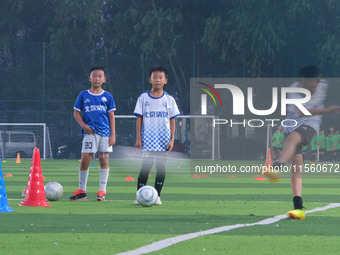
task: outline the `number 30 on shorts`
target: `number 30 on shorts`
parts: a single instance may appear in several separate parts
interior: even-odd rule
[[[84,145],[85,149],[92,149],[93,144],[91,143],[93,142],[85,142]]]

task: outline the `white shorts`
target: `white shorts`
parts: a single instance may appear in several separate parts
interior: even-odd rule
[[[82,148],[81,152],[84,153],[96,153],[97,151],[102,152],[112,152],[112,146],[109,146],[109,137],[104,137],[95,133],[93,134],[85,134],[85,135],[82,142]]]

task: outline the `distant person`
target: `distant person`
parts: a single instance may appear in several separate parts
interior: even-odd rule
[[[312,162],[317,162],[317,152],[318,148],[317,139],[317,135],[315,134],[312,138],[310,144],[311,149],[312,153]]]
[[[309,144],[311,140],[318,132],[322,121],[321,114],[334,113],[340,113],[340,106],[335,105],[325,108],[324,104],[327,94],[328,84],[326,80],[321,80],[321,72],[319,68],[315,66],[304,66],[299,71],[299,80],[290,86],[292,88],[304,88],[310,91],[311,95],[311,99],[306,103],[302,105],[313,115],[309,116],[305,116],[294,104],[287,108],[287,120],[292,119],[296,121],[297,125],[290,127],[285,127],[284,130],[286,137],[284,144],[284,147],[278,160],[273,162],[273,167],[278,167],[290,161],[292,165],[291,170],[291,182],[293,197],[294,210],[290,211],[287,213],[291,218],[300,219],[305,219],[305,213],[302,198],[302,180],[303,164],[302,147]],[[297,99],[302,97],[301,93],[290,93],[289,96],[290,99],[296,98]],[[269,178],[278,178],[272,173],[268,173]]]
[[[157,171],[154,186],[158,193],[158,197],[155,204],[160,206],[162,203],[160,197],[166,174],[166,151],[172,151],[174,145],[175,127],[175,117],[180,115],[175,99],[163,90],[164,85],[167,84],[168,80],[167,69],[161,66],[150,68],[149,77],[149,82],[152,86],[151,90],[143,93],[138,98],[134,112],[137,117],[136,132],[136,147],[142,148],[143,155],[143,159],[137,183],[137,190],[146,185],[147,183],[149,173],[155,161],[156,161],[156,169]],[[138,205],[139,203],[135,199],[134,204]]]
[[[69,199],[70,200],[86,199],[87,197],[86,189],[89,171],[89,167],[93,154],[99,151],[99,163],[100,167],[99,174],[99,190],[97,194],[97,201],[105,201],[106,189],[109,172],[109,153],[116,141],[115,130],[115,117],[114,112],[116,108],[113,97],[110,93],[103,90],[102,86],[106,81],[105,71],[103,67],[95,66],[90,69],[90,73],[89,80],[91,84],[91,89],[82,91],[79,95],[74,106],[74,117],[82,129],[83,138],[81,151],[82,153],[79,171],[79,189],[75,191]]]
[[[317,146],[319,150],[319,155],[320,157],[319,159],[322,163],[325,159],[324,160],[325,150],[325,134],[324,129],[321,129],[319,133],[316,138],[316,140]]]
[[[281,131],[281,127],[279,126],[278,126],[275,132],[272,137],[272,144],[274,160],[278,159],[280,155],[280,153],[283,147],[284,135]]]
[[[325,137],[326,151],[326,155],[325,157],[327,162],[332,162],[333,160],[333,149],[332,140],[333,134],[332,136],[333,132],[330,130],[329,129],[327,136]]]
[[[334,133],[332,137],[333,156],[332,160],[335,162],[336,162],[339,156],[340,142],[340,136],[338,128]]]
[[[338,162],[340,162],[340,131],[338,130],[337,129],[338,135],[337,133],[337,138],[335,147],[336,151],[336,157],[337,155],[336,160]]]

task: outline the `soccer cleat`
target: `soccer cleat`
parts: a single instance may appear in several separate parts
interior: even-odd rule
[[[98,191],[96,200],[99,201],[104,201],[105,199],[105,193],[106,195],[105,191],[101,190],[99,191]]]
[[[87,196],[86,192],[82,191],[84,190],[79,189],[75,191],[74,191],[72,195],[69,199],[70,200],[76,200],[83,199],[83,200],[87,198]]]
[[[159,196],[158,195],[157,201],[156,199],[155,205],[162,205],[162,202]]]
[[[136,199],[134,202],[134,205],[140,205],[140,204]]]
[[[266,167],[264,168],[262,173],[265,177],[269,178],[270,182],[279,182],[280,178],[279,179],[278,174],[273,170],[276,170],[282,166],[282,164],[279,160],[275,160],[277,161],[274,161],[272,166],[268,168],[269,167]]]
[[[288,212],[287,213],[291,219],[305,219],[305,211],[301,209],[296,209],[292,210]]]
[[[272,172],[267,170],[268,171],[263,171],[263,175],[269,179],[271,183],[272,182],[279,182],[280,178],[278,177],[276,173]]]

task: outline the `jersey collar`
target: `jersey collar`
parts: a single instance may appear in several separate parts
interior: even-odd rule
[[[158,97],[154,97],[150,95],[150,89],[148,92],[149,97],[153,98],[154,99],[158,99],[162,98],[165,94],[164,90],[162,96]]]

